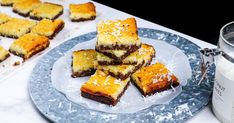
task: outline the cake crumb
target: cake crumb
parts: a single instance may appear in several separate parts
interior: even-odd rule
[[[15,61],[17,62],[14,62],[13,66],[17,66],[20,65],[20,61]]]

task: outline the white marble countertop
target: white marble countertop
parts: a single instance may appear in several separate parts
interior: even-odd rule
[[[29,63],[24,65],[23,68],[7,79],[1,82],[0,83],[0,123],[32,123],[30,122],[37,123],[45,123],[49,121],[39,113],[34,105],[30,99],[28,91],[28,80],[34,66],[38,60],[42,56],[39,56]],[[107,19],[118,19],[130,17],[134,16],[125,13],[97,3],[95,3],[98,14],[97,20],[88,23],[84,23],[83,26],[76,30],[76,33],[71,33],[71,37],[90,32],[91,31],[95,31],[96,27],[95,26],[98,20]],[[179,35],[188,39],[200,46],[201,48],[207,47],[211,48],[216,46],[204,42],[200,40],[186,35],[178,32],[148,21],[136,17],[138,25],[138,27],[145,27],[152,28],[169,32]],[[209,105],[197,114],[186,122],[191,123],[204,122],[207,123],[220,123],[215,117],[212,112],[212,111]],[[1,6],[0,12],[3,9],[11,9],[9,8],[3,8]],[[13,12],[9,12],[10,15],[15,15]],[[51,49],[57,45],[59,44],[54,44]],[[78,3],[80,2],[82,1],[78,1]],[[68,26],[70,25],[65,25]]]

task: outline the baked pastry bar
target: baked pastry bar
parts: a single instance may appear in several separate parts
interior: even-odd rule
[[[32,19],[40,20],[44,18],[53,20],[54,19],[55,19],[60,16],[63,12],[63,6],[61,5],[56,4],[47,2],[43,3],[42,3],[37,7],[31,11],[29,17],[30,15],[31,20]]]
[[[142,44],[141,48],[136,51],[132,53],[122,60],[120,60],[112,59],[105,55],[101,53],[97,52],[97,58],[98,64],[103,65],[122,65],[120,64],[128,65],[132,65],[136,64],[141,61],[138,60],[145,60],[145,64],[149,64],[148,63],[147,61],[151,62],[152,58],[155,56],[155,52],[154,48],[150,45],[146,44]]]
[[[74,78],[76,77],[89,76],[93,74],[94,74],[94,73],[96,69],[94,67],[94,63],[96,60],[96,52],[95,50],[87,49],[89,50],[84,50],[74,51],[72,54],[72,75],[70,75]]]
[[[87,2],[89,3],[77,4],[70,4],[69,7],[70,13],[70,17],[71,21],[80,22],[80,21],[93,20],[96,18],[96,14],[95,5],[91,2]]]
[[[25,60],[36,54],[41,51],[45,49],[49,46],[50,43],[47,37],[36,35],[38,34],[35,34],[29,33],[24,35],[18,39],[15,40],[11,45],[9,51],[14,54],[21,57]]]
[[[155,57],[156,53],[156,52],[153,46],[148,44],[142,44],[141,48],[138,50],[139,54],[138,58],[142,58],[144,61],[144,62],[143,66],[147,66],[151,64],[153,58]]]
[[[29,13],[34,9],[39,6],[41,2],[39,1],[41,0],[23,0],[19,2],[18,2],[13,5],[13,12],[18,13],[18,14],[23,16],[25,17],[29,16]]]
[[[10,56],[9,52],[1,46],[0,47],[0,63],[6,59]]]
[[[22,1],[24,0],[0,0],[0,4],[3,6],[11,6],[15,3]]]
[[[3,13],[0,13],[0,24],[2,24],[10,20],[12,18],[8,15]]]
[[[137,62],[136,53],[133,53],[126,58],[122,60],[118,60],[112,59],[105,55],[101,53],[97,52],[97,60],[99,65],[132,65],[137,64]]]
[[[99,70],[97,70],[94,75],[92,75],[88,81],[82,85],[81,90],[81,94],[83,97],[91,99],[108,105],[116,105],[119,100],[127,88],[130,82],[130,79],[128,78],[124,80],[120,80],[113,77]]]
[[[137,65],[98,65],[97,69],[100,70],[104,71],[105,73],[110,75],[118,79],[119,79],[123,80],[127,78],[138,69],[143,65],[143,61],[142,63],[138,63]]]
[[[100,50],[102,51],[96,50],[97,52],[101,53],[106,56],[107,56],[112,59],[115,60],[121,61],[122,60],[128,56],[133,52],[136,52],[133,50],[134,51],[128,50]]]
[[[111,21],[113,20],[103,21],[97,24],[97,33],[98,33],[97,37],[97,41],[95,49],[98,51],[107,50],[131,50],[132,52],[135,51],[140,48],[141,44],[141,42],[138,36],[137,26],[136,21],[134,18],[127,18],[129,19],[121,20],[117,20]]]
[[[118,78],[123,80],[129,77],[130,75],[143,66],[149,65],[151,63],[152,59],[155,55],[155,51],[153,47],[150,45],[144,44],[141,46],[143,47],[138,50],[138,53],[140,54],[136,55],[137,63],[136,65],[97,65],[97,69],[99,69],[113,76],[114,77]]]
[[[48,37],[49,39],[53,39],[53,38],[57,33],[63,29],[64,25],[64,21],[60,19],[52,20],[46,19],[44,19],[40,21],[36,26],[32,28],[31,32],[36,34]]]
[[[31,28],[35,26],[36,24],[36,22],[27,20],[25,19],[19,19],[13,18],[11,19],[5,23],[0,25],[0,35],[12,38],[18,38],[27,33],[30,32]]]
[[[135,73],[131,75],[131,79],[132,81],[144,96],[150,95],[155,93],[158,92],[166,90],[172,87],[178,86],[179,84],[177,77],[166,68],[166,66],[160,63],[157,63],[150,66],[143,67],[135,72]]]

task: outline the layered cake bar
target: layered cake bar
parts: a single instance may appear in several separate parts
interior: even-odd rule
[[[105,55],[101,53],[97,52],[97,60],[99,65],[133,65],[137,64],[137,60],[138,61],[135,53],[134,53],[130,55],[126,58],[123,60],[118,60],[112,59]]]
[[[97,52],[101,53],[106,56],[114,60],[116,60],[120,61],[124,59],[128,56],[133,52],[135,52],[135,50],[130,51],[132,50],[104,50],[98,51],[100,50],[96,49]]]
[[[70,17],[71,21],[76,22],[84,21],[89,20],[94,20],[96,18],[96,14],[95,5],[91,2],[87,2],[89,3],[77,4],[70,4],[69,7],[70,13]]]
[[[152,60],[155,56],[156,55],[156,51],[155,51],[154,47],[148,44],[143,44],[139,50],[138,51],[140,59],[141,57],[144,61],[143,67],[144,66],[150,65]]]
[[[124,80],[117,79],[99,70],[97,70],[94,75],[92,75],[88,81],[82,85],[81,90],[81,96],[87,98],[109,105],[116,105],[119,100],[127,88],[130,82],[130,79],[128,78]]]
[[[112,20],[104,21],[98,23],[97,28],[97,33],[98,33],[97,37],[97,41],[95,49],[98,51],[107,50],[131,50],[132,52],[135,51],[140,48],[141,44],[141,42],[138,36],[137,26],[136,21],[134,18],[129,18],[125,20],[118,20],[110,21]]]
[[[24,0],[0,0],[0,4],[3,6],[11,6],[15,3],[22,1]]]
[[[154,48],[150,45],[144,44],[142,44],[141,48],[134,52],[130,54],[125,58],[122,60],[120,60],[112,59],[105,55],[101,53],[97,52],[97,60],[100,65],[122,65],[120,64],[127,65],[132,65],[136,64],[142,61],[138,61],[144,59],[146,60],[144,61],[148,61],[151,62],[152,58],[155,56],[155,52]],[[147,64],[147,62],[144,63]]]
[[[137,60],[137,64],[135,65],[100,65],[100,63],[97,67],[97,69],[99,69],[117,78],[122,79],[122,80],[127,78],[137,70],[141,67],[147,65],[149,65],[151,63],[152,59],[155,55],[155,51],[153,47],[151,45],[143,44],[142,47],[137,52],[135,56]]]
[[[27,20],[25,19],[19,19],[13,18],[11,19],[5,23],[0,25],[0,35],[7,37],[14,38],[18,38],[25,34],[30,32],[31,28],[35,26],[36,24],[36,22]]]
[[[32,56],[36,54],[41,51],[42,51],[48,47],[50,43],[47,37],[36,35],[38,34],[35,34],[29,33],[24,35],[18,39],[15,40],[11,45],[9,51],[14,54],[21,57],[25,60],[30,58]]]
[[[36,26],[32,28],[31,32],[39,35],[48,37],[49,39],[53,39],[53,38],[57,33],[63,29],[64,25],[64,21],[60,19],[52,20],[46,19],[44,19],[40,21]]]
[[[19,2],[18,2],[13,5],[13,12],[18,13],[18,14],[23,16],[25,17],[29,16],[29,13],[34,9],[39,6],[41,2],[38,0],[23,0]]]
[[[118,79],[119,79],[123,80],[127,78],[138,69],[144,64],[143,59],[142,62],[139,63],[135,65],[98,65],[97,68],[99,70],[101,70],[105,72],[105,73],[110,75]]]
[[[44,18],[53,20],[60,16],[63,12],[63,6],[61,5],[56,4],[47,2],[43,3],[42,3],[37,7],[31,11],[29,17],[30,15],[31,20],[32,19],[40,20]]]
[[[10,56],[9,52],[1,46],[0,47],[0,63],[5,60]]]
[[[12,18],[8,15],[3,13],[0,13],[0,24],[2,24],[10,20]]]
[[[74,51],[72,55],[72,75],[70,75],[74,78],[76,77],[89,76],[93,74],[94,74],[94,73],[96,69],[94,67],[94,63],[96,60],[96,51],[94,50],[88,49],[90,50],[84,50]]]
[[[149,95],[169,89],[172,87],[178,86],[179,84],[177,77],[166,68],[166,66],[160,63],[157,63],[150,66],[143,67],[135,72],[135,73],[131,75],[131,79],[132,81],[143,95],[145,96]]]

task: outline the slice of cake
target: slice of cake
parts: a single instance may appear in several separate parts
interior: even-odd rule
[[[0,0],[1,7],[2,6],[12,6],[13,4],[12,0]]]
[[[144,64],[142,65],[145,66],[150,65],[152,60],[155,56],[156,55],[156,51],[155,51],[154,47],[148,44],[143,44],[139,50],[138,49],[139,56],[138,54],[138,58],[142,58],[144,60]]]
[[[15,3],[22,1],[24,0],[0,0],[0,4],[3,6],[11,6]]]
[[[135,65],[98,65],[97,68],[99,70],[101,70],[105,72],[105,73],[110,75],[118,79],[119,79],[123,80],[127,78],[133,73],[141,67],[144,63],[143,59],[142,62],[140,62]]]
[[[20,2],[18,2],[13,5],[13,12],[18,13],[18,14],[23,16],[25,17],[29,16],[29,13],[34,9],[39,6],[41,2],[39,1],[41,0],[23,0]]]
[[[94,20],[96,18],[96,14],[95,5],[91,2],[87,2],[89,3],[77,4],[70,4],[69,7],[70,13],[70,17],[71,21],[75,21],[77,22],[89,20]]]
[[[122,60],[128,56],[133,52],[135,51],[133,50],[134,51],[128,50],[100,50],[102,51],[96,50],[97,52],[101,53],[106,56],[107,56],[112,59],[115,60],[121,61]]]
[[[74,51],[72,55],[72,74],[71,76],[75,78],[76,77],[89,76],[93,74],[94,74],[94,73],[96,69],[94,67],[94,63],[96,60],[96,51],[94,50],[88,49],[90,50],[84,50]]]
[[[97,60],[99,65],[133,65],[137,64],[137,61],[136,54],[134,53],[130,55],[126,58],[122,60],[118,60],[112,59],[105,55],[101,53],[97,52]]]
[[[128,50],[135,51],[140,48],[141,44],[141,42],[138,36],[137,26],[136,21],[134,18],[129,18],[125,20],[117,20],[111,21],[111,20],[99,22],[97,26],[97,31],[98,35],[97,36],[97,40],[96,47],[95,47],[97,51],[108,50]]]
[[[64,21],[60,19],[52,20],[46,19],[44,19],[40,21],[36,26],[32,28],[31,32],[36,34],[48,37],[49,39],[53,39],[53,38],[57,33],[63,29],[64,25]]]
[[[123,80],[124,79],[128,78],[128,77],[141,67],[144,66],[149,65],[151,63],[152,59],[155,55],[155,51],[153,47],[151,45],[143,44],[141,48],[137,51],[138,53],[138,55],[136,55],[137,63],[136,65],[101,65],[97,65],[97,69],[99,69],[103,71],[108,74],[112,75],[112,76]]]
[[[25,19],[18,19],[15,18],[11,19],[5,23],[0,25],[0,35],[12,38],[18,38],[25,34],[30,32],[31,28],[35,26],[36,24],[36,22],[27,20]]]
[[[142,61],[138,61],[140,60],[145,60],[145,65],[149,64],[150,62],[151,64],[152,59],[155,55],[155,51],[153,47],[151,45],[143,44],[142,44],[141,48],[136,51],[132,53],[122,60],[120,60],[112,59],[105,55],[101,53],[97,52],[98,53],[97,58],[98,63],[101,65],[122,65],[120,64],[128,65],[132,65],[136,64]]]
[[[8,15],[3,13],[0,13],[0,24],[2,24],[10,20],[12,18]]]
[[[0,63],[6,59],[10,56],[9,52],[6,50],[1,46],[0,47]]]
[[[44,18],[53,20],[54,19],[55,19],[60,16],[63,12],[63,6],[61,5],[56,4],[47,2],[41,4],[30,12],[30,18],[33,19],[40,20]]]
[[[81,95],[86,98],[100,102],[109,105],[116,105],[119,100],[127,88],[130,82],[130,79],[128,78],[124,80],[120,80],[113,77],[99,70],[97,70],[94,75],[92,75],[88,81],[82,85],[81,90]]]
[[[27,33],[29,34],[26,34],[21,37],[13,42],[10,47],[9,51],[14,54],[21,57],[25,60],[36,54],[41,51],[45,49],[49,46],[50,43],[47,37],[36,35],[38,34]]]
[[[137,87],[144,96],[150,95],[155,93],[158,92],[166,90],[172,87],[178,86],[179,84],[177,77],[166,68],[165,65],[164,65],[160,63],[157,63],[150,66],[143,67],[135,72],[135,73],[131,75],[131,79],[132,81]]]

